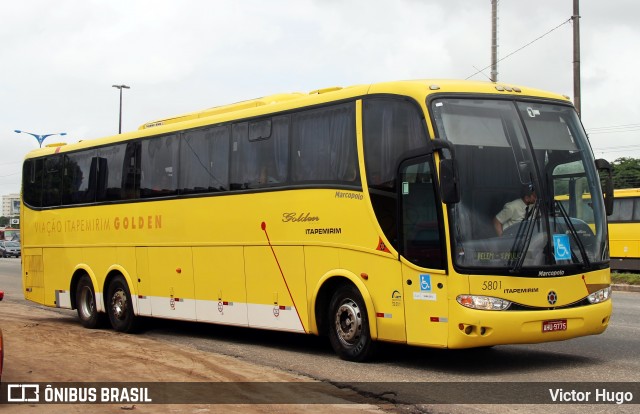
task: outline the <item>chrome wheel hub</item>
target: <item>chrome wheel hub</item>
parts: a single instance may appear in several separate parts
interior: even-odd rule
[[[343,344],[350,346],[355,344],[360,337],[362,329],[362,317],[360,309],[354,301],[349,299],[340,305],[335,316],[335,326],[338,337]]]
[[[87,286],[83,287],[80,295],[81,299],[79,304],[82,314],[87,318],[91,317],[95,312],[96,307],[95,306],[95,299],[93,296],[91,289]]]
[[[112,312],[115,318],[121,320],[125,317],[127,309],[127,300],[125,292],[119,288],[113,295],[111,300],[111,304]]]

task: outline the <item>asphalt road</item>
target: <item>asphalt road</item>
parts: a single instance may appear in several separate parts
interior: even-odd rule
[[[344,384],[370,382],[409,383],[424,383],[465,382],[488,383],[559,382],[604,384],[618,382],[639,384],[640,380],[640,293],[628,292],[613,292],[614,310],[609,327],[604,334],[560,342],[531,345],[501,346],[478,350],[438,350],[386,344],[380,347],[377,359],[372,363],[349,363],[336,358],[326,338],[212,325],[149,319],[142,334],[149,338],[229,356],[259,365],[273,367],[327,382]],[[22,301],[19,259],[0,259],[0,289],[5,290],[5,301]],[[486,405],[472,410],[482,412],[510,412],[503,406]],[[562,412],[583,412],[580,407],[563,406]],[[614,406],[621,412],[632,406]],[[402,400],[396,392],[391,401]],[[633,397],[636,405],[640,399],[639,393]],[[444,412],[458,412],[453,408]]]

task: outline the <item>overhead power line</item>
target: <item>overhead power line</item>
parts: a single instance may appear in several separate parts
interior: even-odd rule
[[[602,147],[594,148],[594,151],[601,152],[619,152],[637,149],[640,149],[640,145],[628,145],[624,146]]]
[[[498,63],[506,59],[529,46],[548,35],[558,29],[564,25],[570,23],[574,17],[571,17],[566,20],[557,26],[551,29],[540,36],[519,48],[515,50],[503,57],[497,60],[495,63]],[[480,73],[487,69],[492,68],[493,63],[479,70],[466,78],[464,79],[467,80]]]
[[[4,178],[13,176],[21,174],[21,172],[15,172],[17,173],[13,173],[5,175],[0,175],[0,178]]]
[[[618,133],[638,131],[640,130],[640,124],[628,124],[624,125],[620,125],[608,126],[589,128],[587,129],[587,133],[591,134],[614,133]]]

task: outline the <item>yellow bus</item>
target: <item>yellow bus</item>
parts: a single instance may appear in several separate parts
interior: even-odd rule
[[[24,292],[26,299],[49,306],[76,309],[81,323],[89,329],[107,322],[117,331],[133,332],[142,317],[168,318],[328,336],[335,351],[343,359],[361,361],[369,357],[377,341],[441,348],[462,348],[554,341],[604,332],[612,312],[606,212],[598,171],[610,169],[605,161],[594,159],[582,125],[567,97],[524,87],[481,82],[416,80],[322,89],[311,92],[275,95],[146,123],[134,132],[67,145],[52,145],[29,153],[24,162],[21,212]],[[497,236],[491,222],[504,203],[518,197],[523,188],[536,191],[537,199],[523,220]],[[592,200],[592,223],[576,219],[554,201],[556,193],[578,197],[589,192]]]
[[[631,188],[629,189],[618,189],[614,190],[614,212],[609,218],[609,229],[611,260],[611,268],[615,270],[640,272],[640,188]]]

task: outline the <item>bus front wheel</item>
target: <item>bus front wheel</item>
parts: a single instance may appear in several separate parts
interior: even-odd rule
[[[351,285],[344,285],[336,291],[331,300],[329,307],[329,337],[332,347],[339,357],[345,360],[359,362],[366,360],[371,354],[373,350],[373,345],[370,333],[369,324],[366,307],[363,299],[356,287]]]
[[[136,327],[136,317],[134,313],[131,297],[126,280],[121,276],[116,276],[109,284],[107,295],[107,302],[106,304],[108,316],[113,329],[119,332],[130,333],[135,331]]]
[[[82,325],[86,328],[93,329],[101,327],[104,325],[104,314],[97,311],[95,291],[91,280],[88,275],[83,275],[78,282],[76,290],[76,304],[78,316]]]

